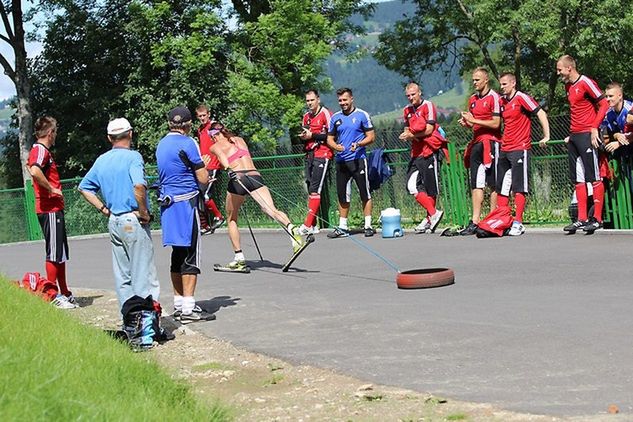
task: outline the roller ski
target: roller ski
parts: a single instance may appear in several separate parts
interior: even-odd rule
[[[294,249],[294,253],[286,264],[282,268],[282,272],[287,272],[293,263],[299,256],[309,245],[315,241],[314,234],[309,234],[305,239],[300,245],[300,246]]]
[[[225,265],[219,264],[215,264],[213,267],[214,271],[222,272],[245,273],[247,274],[250,273],[251,269],[246,263],[246,261],[239,261],[235,260]]]

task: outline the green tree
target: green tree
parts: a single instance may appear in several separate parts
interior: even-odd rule
[[[563,54],[570,54],[578,59],[580,71],[597,79],[603,84],[611,80],[630,81],[633,73],[629,66],[633,53],[629,47],[633,41],[633,14],[627,1],[621,0],[596,1],[540,0],[517,1],[483,0],[417,0],[417,14],[407,16],[380,37],[380,46],[375,56],[382,64],[407,76],[414,77],[423,71],[451,61],[461,64],[463,71],[468,71],[479,65],[487,66],[496,78],[501,71],[511,70],[517,75],[520,86],[540,98],[545,98],[550,107],[557,111],[565,107],[564,94],[555,72],[555,61]]]

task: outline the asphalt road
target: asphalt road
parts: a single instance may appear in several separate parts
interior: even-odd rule
[[[243,247],[253,268],[252,274],[214,273],[211,265],[231,260],[232,254],[225,232],[203,237],[204,262],[196,297],[202,307],[217,314],[217,320],[191,326],[204,334],[229,341],[238,346],[291,361],[329,368],[373,382],[404,387],[457,399],[492,403],[514,411],[570,416],[604,414],[609,404],[617,404],[622,413],[633,413],[633,283],[632,270],[633,233],[606,233],[566,236],[561,232],[537,232],[529,229],[523,237],[498,239],[452,238],[407,233],[404,238],[392,239],[354,237],[331,240],[320,234],[287,274],[279,270],[290,254],[289,238],[281,232],[255,232],[265,260],[260,262],[247,231],[243,233]],[[112,289],[111,255],[107,238],[73,239],[70,245],[69,279],[71,286]],[[456,273],[456,285],[424,290],[398,290],[395,271],[364,248],[365,244],[401,269],[451,267]],[[27,271],[43,271],[43,243],[36,242],[0,246],[0,271],[14,279]],[[155,236],[156,258],[164,293],[163,302],[166,309],[172,307],[168,273],[169,251],[160,245],[160,235]]]

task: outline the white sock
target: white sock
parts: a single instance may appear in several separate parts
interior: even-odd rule
[[[179,295],[174,295],[174,300],[173,298],[174,304],[174,309],[178,311],[182,311],[183,300],[183,296]]]
[[[367,215],[369,216],[364,216],[365,223],[365,228],[371,228],[371,215]]]
[[[348,219],[346,218],[340,217],[339,220],[339,227],[342,229],[347,229],[348,227]]]
[[[191,314],[193,311],[195,304],[195,300],[193,296],[183,296],[182,299],[183,299],[182,304],[182,313],[185,314]]]
[[[244,256],[243,252],[237,252],[236,254],[235,252],[234,259],[236,261],[243,261],[245,260],[245,256]]]

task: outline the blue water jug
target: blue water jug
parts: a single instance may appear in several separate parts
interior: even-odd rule
[[[381,211],[382,235],[383,238],[388,238],[399,237],[403,236],[403,231],[401,225],[400,209],[390,208]]]

